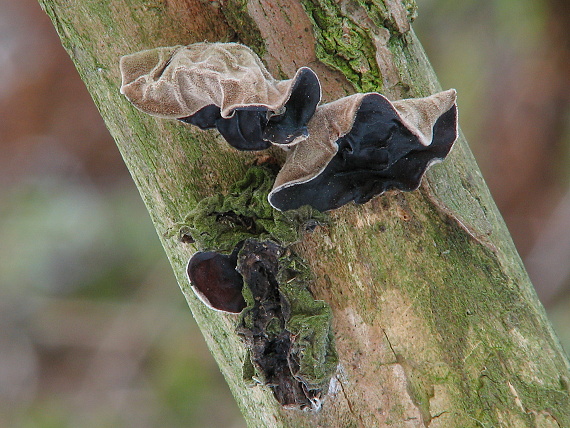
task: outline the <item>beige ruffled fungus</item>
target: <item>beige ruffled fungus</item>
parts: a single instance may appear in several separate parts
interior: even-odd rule
[[[139,52],[121,57],[120,64],[122,79],[121,93],[141,111],[158,117],[176,119],[198,126],[203,129],[217,128],[231,146],[241,150],[259,150],[268,148],[273,144],[287,146],[295,144],[307,138],[307,124],[313,115],[321,97],[320,83],[315,73],[310,68],[300,68],[291,80],[277,80],[272,77],[256,54],[249,47],[236,43],[198,43],[187,46],[164,47]]]
[[[430,165],[445,158],[457,138],[457,120],[456,91],[452,89],[425,98],[400,100],[392,103],[379,93],[355,94],[319,107],[309,125],[309,138],[293,148],[277,177],[273,188],[268,197],[270,204],[278,210],[291,210],[308,204],[321,212],[337,208],[352,201],[361,204],[390,189],[409,191],[414,190],[419,186],[422,176]]]

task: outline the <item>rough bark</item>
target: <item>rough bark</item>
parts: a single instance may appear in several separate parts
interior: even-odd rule
[[[137,111],[120,94],[119,56],[143,49],[196,42],[239,40],[256,50],[276,77],[291,76],[298,66],[311,66],[321,77],[325,101],[356,91],[379,91],[391,98],[425,96],[440,88],[410,24],[416,9],[413,0],[229,0],[221,2],[194,0],[40,0],[99,108],[142,195],[187,301],[250,427],[451,426],[472,427],[495,426],[570,426],[569,366],[465,141],[461,138],[446,162],[431,168],[418,192],[390,193],[362,206],[349,205],[331,213],[329,224],[310,233],[295,248],[312,269],[314,279],[310,284],[313,295],[331,304],[340,365],[321,411],[305,412],[282,409],[265,387],[247,387],[242,380],[243,346],[235,332],[236,317],[208,310],[190,291],[184,270],[194,247],[178,240],[177,225],[202,198],[227,190],[261,154],[239,153],[228,147],[214,131],[202,132],[175,122],[152,118]]]

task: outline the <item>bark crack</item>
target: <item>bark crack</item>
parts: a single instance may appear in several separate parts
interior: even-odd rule
[[[395,364],[401,368],[402,378],[405,383],[405,387],[410,400],[418,411],[422,423],[429,424],[432,419],[429,400],[421,399],[426,397],[425,390],[416,382],[414,382],[414,378],[413,367],[401,355],[396,352],[384,328],[382,331],[393,354],[395,359]]]
[[[350,412],[354,417],[358,419],[360,428],[364,428],[366,426],[365,425],[361,415],[355,412],[350,399],[349,399],[344,387],[343,383],[337,375],[336,378],[339,383],[341,390],[346,401]]]
[[[445,414],[450,413],[447,411],[443,411],[430,417],[430,419],[427,424],[428,427],[434,420]]]
[[[396,360],[397,362],[398,360],[398,355],[395,351],[389,339],[385,330],[386,329],[382,329],[382,331],[391,350]]]

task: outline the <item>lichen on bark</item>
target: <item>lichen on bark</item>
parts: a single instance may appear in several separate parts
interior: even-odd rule
[[[316,1],[312,0],[302,0],[302,4],[313,23],[313,29],[317,41],[316,54],[319,60],[333,68],[342,72],[359,92],[371,92],[376,91],[381,87],[382,77],[375,59],[375,48],[365,30],[356,23],[349,17],[342,14],[339,5],[329,0]]]
[[[263,57],[266,47],[259,30],[247,12],[247,0],[232,0],[234,1],[227,2],[222,10],[225,17],[229,24],[235,29],[239,29],[239,31],[241,42],[250,47],[259,57]]]

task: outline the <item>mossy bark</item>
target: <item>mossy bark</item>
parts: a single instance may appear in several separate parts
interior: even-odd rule
[[[223,192],[242,177],[249,166],[265,154],[237,153],[213,131],[203,132],[175,122],[153,118],[137,111],[120,94],[119,56],[144,49],[204,41],[242,41],[256,50],[276,77],[292,76],[298,66],[311,66],[321,77],[325,102],[356,91],[380,91],[392,99],[428,95],[440,87],[410,24],[416,11],[412,0],[227,0],[221,3],[198,0],[40,0],[99,108],[142,195],[187,301],[250,426],[254,427],[449,426],[474,427],[507,426],[517,427],[570,426],[569,366],[465,141],[461,138],[446,161],[430,169],[420,189],[411,193],[390,193],[362,206],[349,205],[333,212],[327,225],[306,236],[295,248],[313,270],[312,293],[331,305],[340,366],[320,412],[300,412],[281,408],[267,389],[246,387],[241,373],[245,352],[235,330],[237,318],[209,310],[195,298],[186,279],[185,266],[195,248],[178,240],[177,226],[203,198]]]

